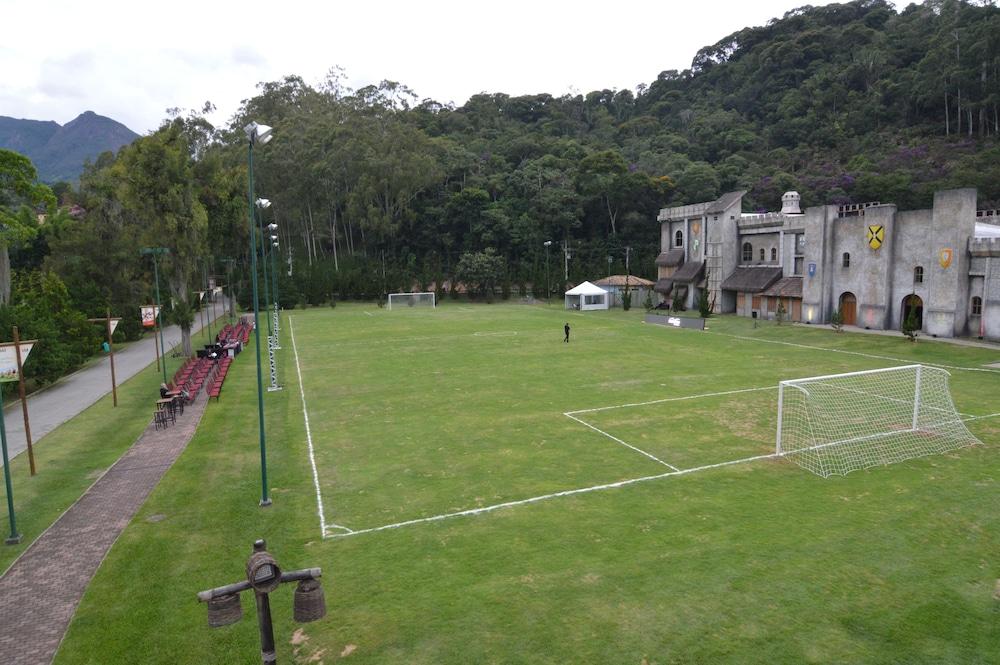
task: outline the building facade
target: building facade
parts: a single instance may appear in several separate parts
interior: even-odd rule
[[[963,336],[1000,340],[1000,210],[978,210],[976,189],[957,189],[936,192],[931,210],[898,211],[895,205],[876,202],[838,206],[828,205],[800,210],[798,193],[785,193],[781,212],[742,214],[743,192],[729,192],[713,202],[665,208],[660,211],[661,241],[656,289],[663,299],[687,308],[695,307],[702,290],[707,290],[713,311],[772,319],[777,317],[809,323],[827,323],[839,309],[844,324],[874,329],[900,329],[911,311],[923,333],[944,337]]]

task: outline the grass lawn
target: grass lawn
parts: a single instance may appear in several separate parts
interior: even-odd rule
[[[81,603],[56,663],[258,663],[252,598],[244,598],[244,621],[225,629],[209,630],[196,591],[239,580],[253,540],[263,536],[284,569],[322,566],[329,613],[324,620],[299,627],[291,621],[291,587],[271,596],[280,663],[490,663],[1000,662],[1000,626],[997,617],[1000,416],[967,423],[985,445],[823,480],[786,461],[766,459],[562,496],[550,495],[771,453],[778,380],[922,362],[977,369],[1000,359],[1000,352],[925,341],[851,334],[723,317],[710,319],[707,333],[641,324],[642,312],[566,312],[554,306],[446,304],[435,309],[382,310],[361,304],[286,312],[278,361],[283,391],[265,394],[269,477],[274,506],[261,510],[255,371],[252,352],[234,362],[220,402],[210,404],[196,437],[113,548]],[[952,369],[951,388],[958,410],[976,417],[1000,412],[1000,373]],[[436,517],[510,502],[515,504],[469,516]],[[317,475],[314,483],[302,399],[306,406]],[[573,328],[570,344],[561,342],[566,320]]]

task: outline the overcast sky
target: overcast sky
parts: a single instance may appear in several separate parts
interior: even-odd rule
[[[598,3],[536,0],[505,0],[488,4],[471,0],[352,1],[348,2],[177,0],[167,3],[140,1],[0,0],[4,27],[0,45],[0,115],[66,123],[87,109],[115,119],[142,134],[158,127],[168,107],[199,108],[209,100],[219,109],[211,118],[218,126],[227,122],[243,100],[255,95],[257,83],[297,73],[312,85],[320,82],[331,67],[342,66],[352,89],[388,78],[405,84],[422,97],[460,105],[477,92],[502,92],[514,95],[545,92],[557,95],[607,88],[634,90],[639,83],[651,83],[662,70],[688,68],[696,51],[746,26],[761,25],[797,6],[831,4],[824,0],[706,0],[687,2],[625,0]]]

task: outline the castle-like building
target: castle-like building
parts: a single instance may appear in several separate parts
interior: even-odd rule
[[[694,308],[705,289],[714,312],[773,319],[780,313],[786,320],[825,324],[839,308],[843,323],[873,329],[900,329],[912,310],[922,332],[941,337],[966,336],[1000,340],[1000,210],[978,210],[976,189],[936,191],[932,209],[900,211],[892,204],[870,203],[811,207],[801,212],[797,192],[785,193],[781,212],[753,214],[742,213],[744,191],[730,192],[714,201],[661,209],[657,218],[661,225],[661,254],[657,257],[658,279],[655,288],[661,299]]]

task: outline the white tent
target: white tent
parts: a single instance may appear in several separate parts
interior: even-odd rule
[[[582,311],[589,310],[605,310],[609,308],[608,297],[608,292],[588,281],[586,281],[565,293],[565,303],[566,309],[578,309]]]

